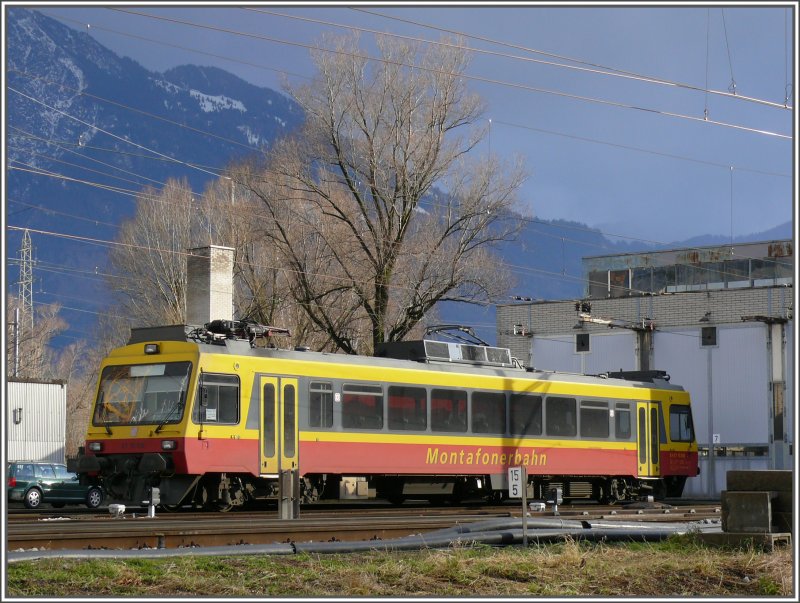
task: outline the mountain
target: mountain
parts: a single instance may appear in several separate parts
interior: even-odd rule
[[[69,312],[69,296],[75,296],[75,273],[93,265],[99,274],[105,267],[106,249],[101,242],[65,243],[64,234],[101,241],[114,239],[119,222],[133,214],[135,193],[147,185],[158,187],[169,178],[185,178],[198,194],[229,162],[268,147],[276,138],[293,130],[302,122],[302,110],[290,99],[272,89],[257,87],[215,67],[182,66],[163,73],[150,72],[131,59],[121,58],[91,38],[35,11],[9,7],[6,14],[7,247],[12,258],[17,255],[22,235],[20,228],[29,228],[36,254],[34,297],[39,302],[61,301]],[[80,299],[106,299],[101,280],[81,279]],[[72,324],[86,324],[91,316],[74,311],[65,318]],[[16,292],[17,266],[12,260],[8,274],[9,291]]]
[[[299,105],[272,89],[254,86],[221,69],[186,65],[160,73],[150,72],[134,61],[118,56],[89,37],[35,11],[9,7],[6,14],[7,82],[7,169],[6,173],[8,276],[9,291],[15,294],[19,268],[14,261],[21,242],[21,228],[31,228],[36,255],[34,297],[38,303],[62,302],[65,318],[78,332],[89,327],[94,317],[84,302],[91,299],[99,311],[107,297],[102,276],[108,248],[101,242],[114,239],[120,222],[133,214],[135,193],[147,185],[158,187],[169,178],[186,178],[197,193],[230,162],[269,147],[275,139],[296,129],[303,119]],[[569,299],[583,296],[581,257],[652,250],[656,247],[633,241],[611,241],[599,230],[573,221],[528,219],[519,238],[496,248],[506,265],[513,266],[518,282],[512,294],[537,299]],[[438,310],[443,322],[473,325],[481,337],[491,343],[495,338],[494,307],[481,308],[448,303]],[[767,232],[736,239],[735,242],[792,238],[791,222]],[[705,237],[664,245],[669,248],[727,243],[725,237]],[[91,240],[64,241],[64,234]]]

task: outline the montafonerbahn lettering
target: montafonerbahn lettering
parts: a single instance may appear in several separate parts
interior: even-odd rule
[[[547,455],[543,453],[537,453],[536,449],[524,450],[518,450],[509,453],[491,452],[486,452],[479,448],[474,451],[467,451],[463,449],[456,451],[441,451],[437,448],[428,447],[426,464],[431,465],[507,465],[545,466],[547,462]]]

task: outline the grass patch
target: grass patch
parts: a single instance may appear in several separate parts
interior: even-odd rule
[[[179,597],[190,596],[223,597],[428,597],[447,596],[470,597],[526,596],[655,597],[786,597],[794,594],[792,552],[787,546],[768,553],[753,548],[731,549],[706,548],[693,539],[674,538],[658,543],[603,543],[567,542],[540,546],[496,548],[484,546],[397,553],[378,552],[344,555],[186,557],[152,560],[98,560],[48,559],[10,564],[7,568],[7,597]]]

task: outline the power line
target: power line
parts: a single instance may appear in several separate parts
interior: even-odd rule
[[[604,105],[635,110],[658,115],[714,125],[764,135],[791,140],[792,136],[766,130],[755,128],[714,120],[628,104],[572,94],[488,78],[463,74],[457,74],[462,78],[475,81],[567,98]],[[196,23],[119,8],[108,8],[115,11],[161,21],[175,23],[197,28],[251,38],[269,42],[305,48],[335,54],[365,59],[399,66],[412,68],[416,70],[451,76],[455,74],[435,69],[372,57],[364,54],[357,55],[349,52],[317,47],[307,44],[296,42],[214,26]]]
[[[409,36],[306,17],[253,8],[244,7],[243,10],[325,25],[384,36],[469,51],[475,53],[539,64],[559,68],[668,86],[718,95],[739,100],[744,100],[780,109],[786,109],[786,105],[756,98],[747,97],[692,85],[597,65],[601,69],[553,62],[451,43],[435,41],[413,36]],[[483,37],[475,36],[458,31],[443,30],[461,37],[477,39],[499,45],[510,46],[532,53],[556,56],[542,51],[513,45]],[[396,18],[366,10],[348,7],[352,10],[391,19]],[[419,23],[401,19],[397,19],[424,27],[437,28]],[[591,64],[575,59],[559,57],[585,65]]]
[[[82,124],[95,129],[105,134],[125,143],[150,152],[167,159],[175,163],[181,164],[193,169],[204,172],[213,176],[219,176],[219,175],[186,162],[178,160],[169,156],[114,134],[62,111],[9,86],[5,88],[29,100],[76,121]]]
[[[153,201],[170,204],[175,203],[170,201],[163,199],[157,194],[149,195],[142,193],[123,189],[116,187],[111,187],[88,181],[79,180],[56,174],[43,171],[39,173],[53,177],[60,177],[66,180],[70,180],[102,188],[123,194],[144,198],[148,198]],[[588,227],[580,227],[568,225],[561,225],[561,227],[579,231],[590,232],[596,233],[606,237],[613,237],[646,243],[652,246],[662,247],[667,246],[665,242],[634,237],[626,235],[611,233]],[[536,223],[553,226],[547,222],[539,219],[522,216],[514,216],[514,219],[519,219],[525,222]],[[430,205],[434,207],[441,205],[433,201],[421,201],[421,205]],[[271,216],[267,214],[261,214],[259,216],[270,220]],[[11,166],[10,169],[21,169]]]
[[[164,46],[219,59],[234,63],[296,77],[303,79],[312,79],[308,76],[293,72],[246,61],[240,59],[212,53],[193,48],[173,44],[162,41],[133,34],[94,24],[92,24],[90,29],[104,31],[118,35]],[[57,20],[74,23],[84,27],[90,27],[87,23],[63,16],[50,13],[40,10],[39,12]]]
[[[211,137],[219,139],[225,142],[246,148],[250,150],[261,150],[256,147],[244,143],[184,124],[175,121],[119,102],[88,93],[82,90],[69,87],[62,83],[53,81],[27,72],[11,69],[8,73],[15,73],[50,84],[55,85],[70,91],[78,95],[104,102],[150,118],[174,125],[184,129]],[[169,160],[173,160],[170,156],[161,155]],[[145,149],[154,152],[150,149]]]
[[[504,125],[510,127],[539,132],[556,136],[618,148],[674,159],[728,169],[732,166],[725,164],[712,161],[672,154],[659,151],[615,143],[591,138],[568,134],[551,130],[518,124],[496,119],[492,119],[493,123]],[[770,176],[792,178],[791,174],[773,172],[751,168],[737,166],[733,166],[739,171],[743,171]]]

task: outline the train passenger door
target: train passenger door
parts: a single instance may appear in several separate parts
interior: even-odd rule
[[[277,476],[280,470],[298,467],[298,421],[297,400],[298,384],[297,379],[272,377],[260,377],[261,403],[260,446],[260,476]]]
[[[659,404],[655,402],[637,402],[637,438],[638,472],[639,477],[660,477],[659,411]]]

